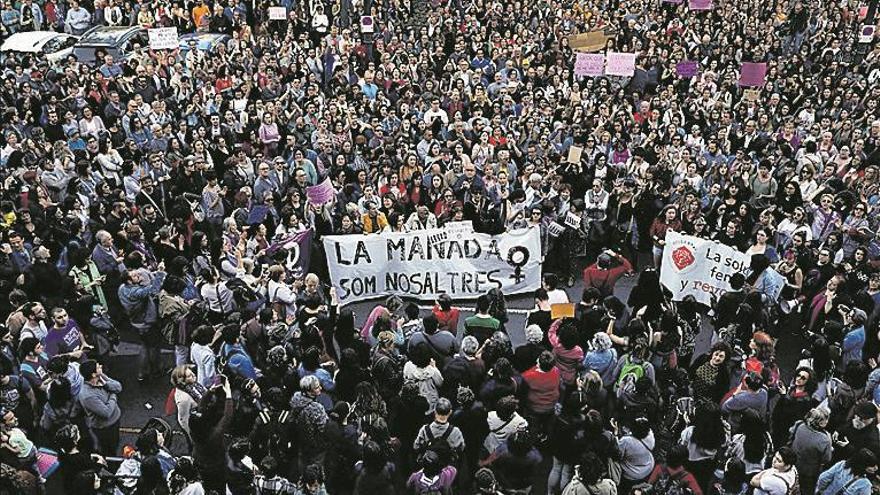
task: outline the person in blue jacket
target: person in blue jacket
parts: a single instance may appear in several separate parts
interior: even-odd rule
[[[866,337],[864,325],[867,319],[866,313],[862,310],[857,308],[851,309],[845,308],[841,308],[841,310],[847,330],[842,343],[842,348],[843,352],[842,361],[843,366],[852,361],[862,361],[862,352],[866,341]]]
[[[229,376],[230,379],[234,378],[238,378],[242,380],[256,380],[259,376],[258,370],[254,365],[253,361],[243,346],[240,342],[241,330],[239,324],[228,324],[223,327],[222,332],[223,343],[220,354],[222,359],[226,364],[226,372],[236,376]]]
[[[869,477],[875,475],[878,469],[878,462],[876,456],[866,447],[856,452],[845,461],[839,461],[821,474],[818,479],[815,494],[820,495],[870,495],[872,491],[872,484]]]

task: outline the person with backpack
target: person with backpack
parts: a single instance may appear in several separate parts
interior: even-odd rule
[[[321,393],[321,383],[315,375],[309,375],[302,378],[299,382],[300,391],[295,393],[290,400],[290,416],[284,418],[286,424],[292,424],[296,437],[296,443],[299,453],[299,468],[301,469],[310,464],[323,461],[327,446],[325,431],[329,417],[324,407],[316,400]],[[277,449],[271,453],[278,453]]]
[[[874,453],[864,448],[856,452],[845,461],[840,461],[821,473],[816,484],[816,495],[870,495],[872,491],[872,483],[871,478],[875,476],[878,470],[878,461]]]
[[[588,451],[583,454],[580,461],[574,468],[574,474],[571,480],[562,491],[562,495],[618,495],[617,485],[612,480],[605,477],[605,464],[593,451]]]
[[[497,448],[501,444],[511,435],[517,431],[523,430],[528,428],[528,421],[517,412],[519,406],[519,402],[514,396],[507,396],[500,399],[496,404],[495,410],[489,412],[486,419],[489,431],[483,442],[483,447],[485,455],[491,455]]]
[[[413,443],[413,448],[417,455],[421,455],[430,450],[440,455],[442,461],[454,466],[456,461],[464,450],[465,446],[464,436],[459,428],[450,423],[449,419],[453,409],[450,401],[445,398],[439,398],[436,403],[434,410],[434,420],[430,423],[421,427]]]
[[[159,318],[158,302],[157,298],[165,278],[164,267],[160,266],[160,270],[154,273],[148,278],[144,277],[144,269],[125,270],[121,276],[122,283],[118,289],[119,300],[132,326],[138,333],[142,340],[144,349],[141,355],[141,362],[138,380],[143,381],[149,376],[157,376],[162,373],[159,360],[159,352],[162,341],[162,337],[157,326]]]
[[[266,288],[266,296],[268,303],[274,310],[279,320],[288,322],[292,321],[296,314],[296,293],[284,282],[285,270],[282,265],[274,265],[268,268],[268,278]]]
[[[452,495],[452,486],[455,480],[457,473],[456,468],[450,465],[444,465],[441,461],[441,456],[437,453],[429,449],[419,457],[420,470],[411,474],[407,481],[407,493],[414,495]]]
[[[760,472],[751,478],[750,484],[754,489],[754,495],[798,495],[800,491],[798,473],[796,468],[797,454],[791,447],[781,447],[773,457],[771,467]]]
[[[652,492],[665,495],[703,495],[702,490],[694,475],[687,470],[684,465],[688,458],[688,448],[683,445],[675,445],[666,453],[666,463],[656,465],[646,481],[652,485]]]
[[[427,399],[429,406],[433,409],[439,401],[439,389],[444,384],[444,379],[427,344],[421,344],[410,350],[409,357],[409,361],[403,366],[403,378],[405,382],[414,382],[418,384],[421,395]]]
[[[233,385],[236,385],[238,381],[251,380],[256,380],[259,376],[258,370],[255,367],[253,361],[244,348],[241,342],[241,327],[237,324],[226,324],[221,331],[221,338],[223,343],[220,349],[219,360],[221,364],[220,369],[227,377],[233,380]]]
[[[789,431],[790,437],[789,445],[798,453],[797,467],[801,477],[802,493],[814,493],[818,477],[823,467],[828,465],[832,459],[832,441],[831,434],[826,430],[829,419],[829,412],[820,406],[810,410],[805,416],[803,420],[796,421]]]
[[[656,446],[656,440],[649,421],[646,417],[639,417],[634,420],[628,431],[620,431],[617,422],[611,422],[618,437],[618,445],[621,455],[620,463],[621,475],[619,487],[622,493],[628,493],[629,489],[646,479],[652,472],[655,461],[653,451]]]
[[[635,393],[636,383],[641,377],[648,377],[652,384],[656,383],[654,366],[649,361],[650,351],[647,341],[643,338],[636,338],[633,342],[633,347],[631,351],[619,358],[618,362],[612,375],[616,377],[614,389],[618,398],[622,398]]]
[[[508,495],[529,495],[532,491],[533,483],[543,460],[542,456],[535,446],[533,434],[527,430],[516,431],[500,445],[491,456],[480,463],[484,466],[490,466],[497,475],[503,492]]]

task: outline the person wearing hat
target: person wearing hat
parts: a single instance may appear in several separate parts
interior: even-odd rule
[[[122,384],[104,374],[102,365],[94,360],[88,360],[81,364],[80,371],[85,380],[79,395],[79,400],[86,414],[87,425],[94,440],[99,453],[106,456],[116,455],[119,441],[119,430],[121,411],[118,402],[118,394],[122,392]]]

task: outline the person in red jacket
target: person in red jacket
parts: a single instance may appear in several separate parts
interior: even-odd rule
[[[432,312],[437,319],[439,324],[438,326],[439,330],[444,330],[448,331],[454,335],[457,335],[457,331],[460,313],[457,308],[452,307],[452,299],[448,294],[444,293],[439,295],[435,305],[432,309]]]
[[[615,285],[619,278],[634,271],[631,262],[623,256],[614,252],[613,250],[607,249],[598,256],[597,262],[587,267],[583,272],[584,288],[595,287],[600,291],[602,298],[613,294]]]
[[[556,366],[556,359],[553,353],[549,351],[543,351],[539,356],[537,364],[521,374],[526,388],[526,397],[525,408],[529,423],[539,435],[545,431],[550,420],[554,417],[555,405],[560,400],[561,375],[560,371]]]
[[[666,463],[664,464],[657,463],[646,481],[650,484],[658,491],[667,492],[675,485],[684,488],[689,488],[694,495],[702,495],[703,493],[701,488],[695,477],[685,469],[684,464],[688,459],[688,453],[687,446],[679,444],[671,448],[667,454]]]

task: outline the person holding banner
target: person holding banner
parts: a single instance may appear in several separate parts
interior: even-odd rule
[[[653,256],[654,267],[659,270],[663,254],[663,249],[665,245],[665,238],[667,230],[680,231],[682,227],[681,221],[677,217],[678,210],[675,206],[669,205],[662,210],[660,214],[654,221],[651,226],[649,233],[653,241],[653,248],[652,252]]]

